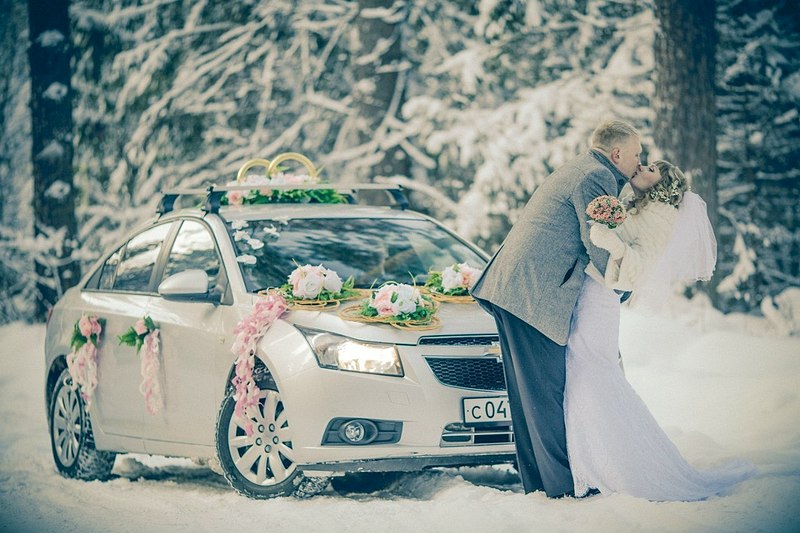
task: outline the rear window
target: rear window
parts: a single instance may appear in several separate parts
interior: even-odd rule
[[[284,221],[268,220],[246,221],[229,221],[229,229],[247,289],[252,292],[286,283],[288,276],[297,264],[323,265],[334,270],[344,279],[353,276],[357,287],[367,288],[388,281],[422,284],[426,281],[430,270],[440,270],[455,263],[466,262],[477,268],[484,268],[485,262],[481,255],[451,233],[428,220],[413,220],[358,218],[336,219],[300,219]]]

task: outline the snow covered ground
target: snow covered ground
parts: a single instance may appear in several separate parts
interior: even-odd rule
[[[523,495],[515,474],[507,468],[444,469],[404,477],[386,491],[345,497],[331,491],[309,500],[284,499],[256,501],[237,496],[218,475],[189,461],[145,456],[119,456],[115,468],[116,478],[108,482],[82,482],[61,478],[55,471],[50,453],[43,402],[43,325],[12,324],[0,327],[0,531],[225,531],[242,530],[303,531],[607,531],[800,531],[800,337],[779,337],[765,320],[739,315],[722,316],[701,303],[675,299],[666,313],[651,317],[623,311],[621,341],[627,376],[689,461],[698,466],[708,466],[732,457],[742,457],[758,465],[760,475],[734,488],[729,494],[698,503],[655,503],[624,496],[597,496],[583,500],[549,500],[541,493]]]

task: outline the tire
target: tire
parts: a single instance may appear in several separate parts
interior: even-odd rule
[[[217,457],[225,478],[236,491],[250,498],[263,499],[292,495],[302,498],[310,497],[324,490],[328,483],[328,478],[313,478],[304,476],[295,464],[289,423],[279,393],[273,383],[260,383],[259,403],[257,409],[247,412],[253,425],[253,434],[248,438],[242,424],[234,415],[234,391],[230,390],[221,404],[216,427],[216,445]]]
[[[89,481],[94,480],[108,480],[111,474],[116,456],[115,452],[98,451],[95,446],[90,417],[86,411],[84,402],[78,391],[71,388],[72,379],[67,369],[60,374],[53,391],[49,407],[49,427],[51,448],[56,468],[62,476]]]

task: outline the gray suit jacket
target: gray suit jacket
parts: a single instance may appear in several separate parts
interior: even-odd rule
[[[599,152],[589,151],[589,153],[576,157],[551,174],[534,193],[517,221],[473,288],[472,294],[480,300],[487,301],[506,310],[531,325],[556,343],[566,345],[571,317],[584,277],[584,269],[590,261],[603,273],[609,254],[591,243],[585,210],[588,202],[601,195],[617,196],[628,179]]]

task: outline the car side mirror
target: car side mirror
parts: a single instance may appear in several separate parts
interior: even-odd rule
[[[178,300],[186,300],[209,301],[209,277],[205,271],[198,269],[189,269],[172,275],[162,281],[158,288],[158,292],[163,298]]]

